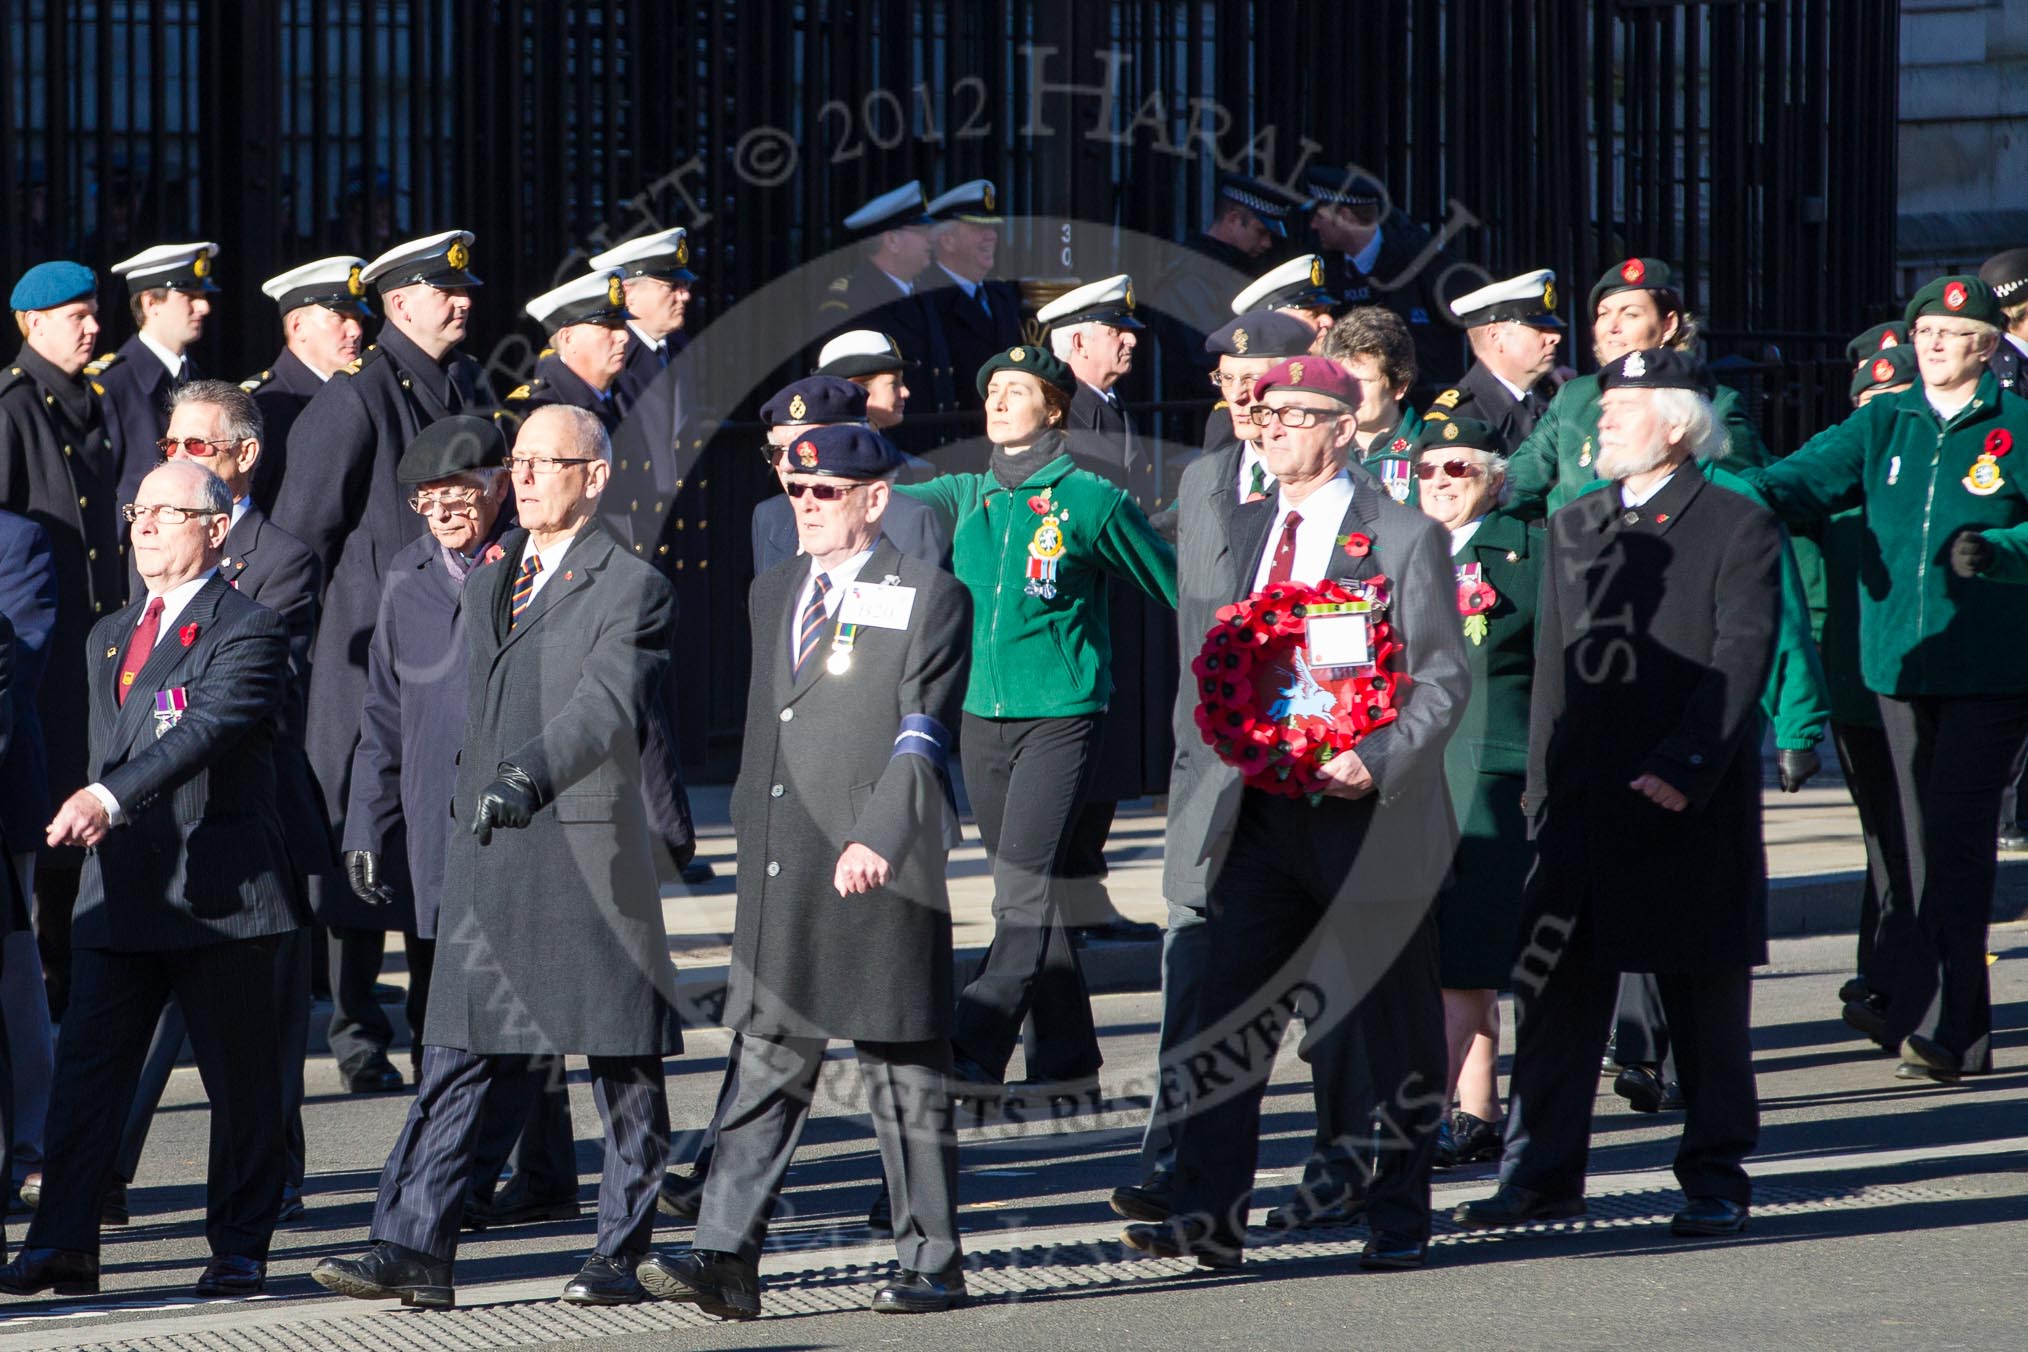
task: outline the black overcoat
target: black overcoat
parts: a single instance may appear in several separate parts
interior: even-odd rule
[[[272,513],[286,471],[288,442],[296,419],[326,382],[285,347],[267,369],[241,383],[241,388],[252,395],[262,416],[263,428],[261,455],[255,464],[250,494],[262,511]]]
[[[946,1039],[953,1012],[951,933],[945,874],[947,842],[955,831],[944,761],[963,701],[969,657],[969,593],[948,572],[903,554],[883,536],[858,578],[875,585],[892,576],[915,593],[906,629],[859,628],[844,675],[826,670],[827,644],[794,673],[790,650],[795,605],[812,567],[808,559],[790,559],[755,580],[749,604],[754,655],[741,767],[731,805],[742,863],[726,1022],[744,1033],[883,1041]],[[845,898],[832,887],[833,869],[847,842],[860,842],[890,862],[894,875],[884,888]],[[932,721],[903,729],[909,716]]]
[[[203,374],[186,355],[184,376],[173,376],[157,355],[137,335],[128,339],[115,353],[95,360],[89,373],[100,387],[108,432],[121,468],[117,490],[120,503],[132,501],[142,479],[160,462],[156,443],[166,432],[169,417],[167,405],[170,395],[182,384]]]
[[[1593,961],[1623,970],[1674,972],[1765,961],[1767,885],[1762,833],[1759,699],[1774,657],[1783,537],[1774,515],[1686,467],[1639,509],[1625,508],[1618,484],[1582,496],[1551,516],[1549,552],[1538,617],[1538,657],[1532,694],[1527,798],[1539,858],[1525,910],[1527,932],[1545,915],[1581,919]],[[1668,812],[1628,786],[1652,772],[1690,799],[1686,811]]]
[[[9,726],[0,760],[0,835],[14,854],[35,850],[53,813],[48,786],[48,765],[38,700],[51,657],[50,644],[58,613],[58,582],[47,532],[24,516],[0,509],[0,616],[8,620],[12,633],[10,673],[0,700],[0,712]]]

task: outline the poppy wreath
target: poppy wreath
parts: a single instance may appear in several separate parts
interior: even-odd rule
[[[1377,577],[1352,587],[1331,579],[1316,585],[1273,583],[1245,600],[1221,608],[1190,668],[1198,683],[1199,703],[1195,716],[1202,738],[1222,760],[1240,770],[1247,786],[1282,796],[1318,799],[1330,782],[1320,768],[1396,719],[1401,696],[1409,681],[1399,662],[1402,646],[1384,618],[1387,578]],[[1371,601],[1371,663],[1349,677],[1329,678],[1307,668],[1305,623],[1312,607],[1345,604],[1363,599]],[[1307,683],[1314,698],[1304,703],[1288,698],[1293,688]]]

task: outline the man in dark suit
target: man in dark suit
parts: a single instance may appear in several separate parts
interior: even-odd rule
[[[101,620],[89,638],[93,781],[64,801],[45,832],[49,843],[95,846],[86,864],[74,929],[74,988],[58,1051],[43,1194],[22,1253],[0,1273],[0,1289],[15,1294],[97,1291],[100,1201],[109,1178],[122,1117],[106,1108],[129,1101],[143,1048],[170,995],[183,1005],[204,1086],[224,1127],[212,1144],[206,1229],[213,1256],[196,1288],[201,1296],[247,1294],[260,1290],[286,1169],[275,970],[281,939],[299,927],[276,797],[275,748],[288,682],[288,635],[282,617],[237,592],[219,574],[231,510],[230,493],[217,477],[192,464],[172,462],[150,473],[139,490],[133,539],[148,597]]]
[[[934,263],[921,274],[925,298],[939,309],[959,398],[968,408],[977,406],[978,397],[973,391],[977,372],[992,355],[1023,343],[1020,290],[1014,282],[993,277],[1003,218],[998,213],[996,190],[991,180],[978,179],[960,185],[932,200],[925,209],[935,223],[930,229]],[[984,464],[946,465],[946,469],[981,469]]]
[[[202,380],[188,383],[171,393],[167,460],[187,460],[218,474],[233,498],[231,522],[217,572],[229,585],[280,615],[288,628],[290,672],[280,731],[274,750],[278,810],[292,864],[291,879],[297,917],[307,926],[310,918],[305,879],[334,867],[333,844],[303,747],[308,658],[316,624],[320,570],[308,548],[269,521],[250,497],[264,445],[260,412],[251,395],[229,382]],[[289,1156],[281,1220],[301,1215],[305,1156],[301,1109],[309,1014],[311,946],[308,929],[298,929],[281,939],[275,975],[281,1041],[282,1107]],[[151,1122],[189,1029],[179,1001],[166,1005],[129,1111],[107,1206],[110,1212],[126,1215],[126,1189],[135,1176]],[[134,591],[145,590],[137,573]]]
[[[690,259],[686,228],[678,227],[633,239],[591,257],[587,265],[594,273],[619,269],[624,279],[625,308],[631,316],[626,322],[629,335],[622,369],[611,390],[622,416],[626,415],[656,378],[687,345],[688,336],[683,330],[697,276],[687,267]]]
[[[325,587],[313,655],[307,731],[308,754],[334,834],[340,835],[364,692],[366,653],[388,560],[424,531],[421,521],[405,504],[395,466],[420,428],[454,413],[488,411],[480,366],[457,350],[465,335],[477,279],[468,271],[472,233],[454,230],[396,246],[369,263],[361,280],[378,288],[387,321],[359,364],[326,383],[293,425],[289,454],[292,467],[275,502],[274,522],[309,546],[322,566]],[[383,917],[355,898],[340,876],[325,874],[311,879],[317,918],[330,927],[331,1045],[346,1087],[353,1092],[385,1092],[402,1088],[403,1078],[387,1057],[394,1030],[372,995],[384,952]]]
[[[366,301],[362,274],[367,260],[350,256],[333,256],[294,268],[263,282],[262,292],[278,304],[286,344],[268,368],[240,384],[258,404],[264,426],[263,447],[252,486],[253,502],[264,512],[272,512],[284,476],[288,441],[296,417],[330,378],[359,359],[364,342],[363,320],[374,317]]]
[[[1675,1047],[1688,1112],[1674,1167],[1687,1200],[1671,1225],[1681,1235],[1734,1234],[1745,1226],[1751,1187],[1741,1162],[1757,1141],[1758,1111],[1748,1032],[1752,965],[1766,960],[1766,882],[1761,823],[1760,699],[1775,652],[1783,536],[1773,514],[1709,482],[1692,462],[1718,435],[1701,364],[1669,348],[1630,352],[1602,369],[1598,472],[1611,486],[1579,498],[1554,516],[1538,623],[1540,657],[1533,684],[1526,808],[1539,859],[1529,881],[1521,958],[1516,963],[1517,1044],[1499,1192],[1457,1208],[1457,1223],[1475,1229],[1581,1214],[1598,1058],[1623,971],[1654,971]]]
[[[769,864],[744,871],[725,1021],[739,1033],[731,1094],[690,1252],[646,1258],[639,1272],[651,1294],[697,1303],[720,1317],[751,1318],[759,1313],[758,1251],[806,1117],[828,1041],[851,1038],[865,1077],[891,1196],[900,1273],[873,1297],[876,1311],[919,1312],[945,1309],[965,1296],[956,1219],[956,1145],[946,1103],[953,1001],[946,849],[957,834],[946,763],[968,664],[970,605],[963,586],[933,564],[906,557],[880,534],[900,451],[868,428],[843,425],[803,430],[788,479],[806,557],[784,562],[756,581],[750,599],[754,668],[734,815],[744,853]]]
[[[459,1213],[486,1113],[523,1114],[539,1086],[529,1058],[586,1055],[606,1134],[596,1251],[562,1296],[586,1304],[641,1300],[633,1268],[647,1248],[669,1135],[661,1058],[682,1048],[648,818],[641,799],[642,732],[673,646],[673,595],[660,575],[622,550],[596,519],[596,500],[607,484],[611,446],[599,421],[587,411],[558,406],[535,410],[522,425],[511,462],[519,522],[498,565],[480,569],[468,583],[470,699],[452,813],[463,824],[450,838],[420,1086],[386,1166],[372,1229],[374,1247],[358,1258],[323,1260],[311,1275],[337,1293],[435,1307],[451,1305]]]
[[[11,308],[26,331],[20,350],[0,372],[0,507],[30,517],[48,533],[58,580],[57,620],[48,640],[48,668],[38,701],[46,747],[49,793],[62,798],[87,781],[86,639],[91,625],[124,603],[128,582],[117,492],[119,465],[107,431],[96,386],[83,374],[99,331],[95,278],[90,269],[72,262],[47,262],[26,271],[11,292]],[[68,998],[69,924],[83,865],[82,851],[43,849],[35,875],[36,923],[54,1016],[60,1018]]]
[[[911,181],[871,200],[846,218],[842,226],[858,243],[861,255],[850,273],[832,280],[818,316],[833,332],[849,328],[869,328],[893,336],[908,361],[907,382],[930,412],[942,412],[957,406],[951,354],[939,307],[918,290],[918,281],[930,262],[930,225],[925,194],[919,182]]]
[[[111,273],[126,280],[136,334],[113,353],[102,355],[86,370],[102,386],[106,421],[121,468],[118,492],[121,503],[131,501],[141,479],[158,463],[154,445],[166,426],[168,395],[177,387],[200,376],[187,351],[202,335],[217,287],[212,277],[218,246],[210,241],[153,246],[112,266]]]
[[[1330,784],[1316,803],[1250,788],[1232,766],[1206,758],[1196,815],[1204,832],[1170,844],[1205,879],[1209,962],[1199,1000],[1195,1046],[1239,1045],[1249,1059],[1229,1080],[1200,1077],[1182,1088],[1190,1121],[1179,1146],[1173,1220],[1129,1225],[1123,1239],[1141,1251],[1228,1268],[1240,1262],[1257,1154],[1260,1108],[1282,1029],[1299,1011],[1326,1057],[1363,1064],[1375,1093],[1340,1092],[1318,1106],[1338,1150],[1351,1151],[1372,1140],[1375,1114],[1389,1127],[1368,1199],[1369,1239],[1361,1264],[1388,1269],[1421,1265],[1429,1232],[1429,1172],[1444,1095],[1445,1061],[1432,903],[1456,838],[1440,760],[1469,693],[1447,541],[1439,527],[1346,467],[1355,442],[1357,385],[1329,359],[1302,357],[1279,363],[1256,382],[1253,414],[1264,421],[1263,449],[1279,491],[1234,510],[1222,585],[1226,600],[1242,599],[1279,582],[1313,585],[1329,576],[1354,585],[1385,577],[1385,611],[1407,678],[1396,718],[1320,767]],[[1371,625],[1355,631],[1372,652]],[[1312,659],[1325,661],[1312,632]]]
[[[1537,424],[1555,390],[1548,380],[1565,328],[1558,314],[1554,272],[1540,269],[1474,290],[1452,302],[1452,312],[1466,327],[1475,361],[1458,383],[1433,397],[1425,421],[1468,417],[1494,427],[1501,436],[1504,452],[1511,455]]]

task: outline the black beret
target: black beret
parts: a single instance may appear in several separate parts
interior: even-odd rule
[[[981,397],[985,396],[992,375],[1001,370],[1023,371],[1056,388],[1067,397],[1075,395],[1076,381],[1066,363],[1049,350],[1040,346],[1022,345],[997,352],[980,367],[976,379],[976,388]]]
[[[1598,381],[1601,392],[1622,388],[1641,389],[1683,389],[1708,396],[1713,392],[1706,368],[1700,360],[1670,347],[1634,351],[1605,365],[1599,372]]]
[[[822,375],[803,378],[781,388],[760,409],[761,419],[770,426],[863,422],[867,416],[867,394],[864,388],[839,376]]]
[[[810,428],[799,435],[784,448],[782,466],[788,473],[822,475],[855,479],[874,479],[898,471],[905,462],[900,451],[882,435],[866,426],[848,423]]]
[[[404,484],[419,484],[474,470],[504,466],[507,450],[505,435],[491,418],[460,414],[440,419],[420,430],[397,464],[397,479]]]
[[[1308,325],[1288,314],[1264,309],[1250,311],[1235,318],[1208,336],[1204,343],[1205,352],[1240,357],[1270,357],[1279,358],[1306,355],[1316,340],[1316,332]]]

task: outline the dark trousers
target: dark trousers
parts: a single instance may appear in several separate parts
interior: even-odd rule
[[[996,1078],[1003,1076],[1027,1016],[1033,1019],[1027,1062],[1029,1078],[1054,1081],[1095,1075],[1102,1061],[1082,969],[1053,896],[1071,821],[1088,776],[1101,716],[1016,720],[985,719],[965,714],[961,742],[965,781],[993,869],[995,934],[990,947],[958,999],[952,1042],[956,1056]]]
[[[519,1117],[503,1114],[487,1116],[482,1123],[470,1189],[475,1197],[489,1201],[496,1197],[502,1167],[511,1156],[514,1176],[531,1201],[575,1200],[580,1190],[565,1065],[560,1057],[531,1057],[529,1068],[538,1088]]]
[[[113,1174],[115,1157],[151,1034],[172,995],[181,1005],[213,1117],[206,1233],[213,1254],[266,1259],[287,1169],[281,1109],[280,1029],[275,972],[283,936],[264,936],[177,950],[137,953],[77,948],[72,955],[72,1002],[61,1031],[46,1139],[43,1196],[29,1230],[26,1245],[98,1254],[100,1199]]]
[[[1911,947],[1914,915],[1909,882],[1907,848],[1892,753],[1882,728],[1834,722],[1830,726],[1833,743],[1859,817],[1866,850],[1867,868],[1863,885],[1857,944],[1857,972],[1871,992],[1885,996],[1894,990],[1899,964]]]
[[[2028,779],[2028,742],[2024,742],[2023,748],[2017,753],[2006,786],[2002,791],[1998,826],[2003,831],[2022,825],[2024,820],[2021,808],[2021,791],[2024,779]]]
[[[1679,1079],[1672,1055],[1668,1025],[1658,983],[1653,973],[1624,973],[1621,978],[1613,1020],[1614,1059],[1620,1066],[1645,1065],[1657,1068],[1665,1083]]]
[[[71,923],[81,879],[82,854],[75,850],[63,850],[39,859],[34,876],[34,926],[42,959],[52,1019],[61,1022],[66,1012],[71,985]]]
[[[375,1051],[386,1055],[395,1039],[392,1024],[374,996],[374,987],[382,971],[388,931],[331,927],[327,947],[332,1004],[328,1035],[333,1058],[341,1068]],[[404,932],[402,939],[408,962],[410,981],[405,1007],[411,1033],[411,1057],[416,1057],[422,1045],[434,941]]]
[[[464,1199],[487,1121],[523,1123],[547,1076],[528,1056],[477,1054],[430,1044],[424,1048],[419,1083],[410,1111],[384,1169],[370,1234],[375,1241],[390,1241],[444,1260],[454,1258]],[[588,1058],[595,1099],[604,1129],[604,1156],[599,1195],[597,1252],[605,1255],[640,1254],[649,1247],[658,1187],[668,1159],[668,1119],[661,1058],[646,1056]]]
[[[1412,1240],[1429,1235],[1429,1175],[1445,1100],[1446,1057],[1431,897],[1390,960],[1364,977],[1385,955],[1359,954],[1359,941],[1373,918],[1335,912],[1374,809],[1370,796],[1326,824],[1310,804],[1246,791],[1229,856],[1211,886],[1205,941],[1211,956],[1199,1002],[1196,1061],[1189,1065],[1189,1120],[1178,1150],[1179,1212],[1209,1217],[1215,1243],[1240,1246],[1257,1164],[1262,1101],[1289,1018],[1299,1014],[1318,1025],[1312,1063],[1321,1066],[1319,1115],[1340,1135],[1321,1173],[1342,1176],[1348,1162],[1368,1148],[1376,1115],[1389,1123],[1368,1194],[1373,1229]],[[1333,992],[1310,979],[1322,955],[1346,973]]]
[[[1908,852],[1911,891],[1915,899],[1913,944],[1898,970],[1887,1013],[1889,1034],[1896,1043],[1909,1034],[1921,1035],[1958,1060],[1961,1071],[1978,1074],[1991,1069],[1991,1013],[1985,943],[1996,881],[1995,830],[2001,796],[2028,731],[2028,696],[1918,696],[1905,699],[1879,697],[1886,737],[1894,760]]]
[[[1116,816],[1117,801],[1106,799],[1083,801],[1070,820],[1061,873],[1054,891],[1066,928],[1106,925],[1120,918],[1104,884],[1109,871],[1103,854]]]
[[[732,1253],[756,1262],[784,1178],[806,1122],[828,1043],[824,1038],[742,1037],[733,1094],[720,1131],[693,1238],[696,1249]],[[854,1042],[891,1201],[897,1258],[904,1269],[942,1273],[961,1257],[956,1220],[956,1147],[945,1080],[951,1062],[948,1043],[939,1040],[923,1042]]]
[[[310,930],[306,927],[281,936],[276,952],[275,984],[280,1037],[281,1109],[287,1159],[285,1182],[289,1190],[300,1191],[306,1171],[305,1144],[301,1113],[309,1020]],[[172,997],[161,1013],[129,1110],[115,1166],[115,1175],[123,1184],[134,1181],[151,1125],[173,1068],[187,1040],[188,1025],[179,1002]],[[211,1125],[214,1136],[224,1124],[214,1115]]]
[[[1187,1119],[1184,1093],[1185,1052],[1198,1030],[1199,1007],[1210,951],[1204,910],[1171,902],[1169,906],[1162,950],[1161,983],[1162,1009],[1158,1048],[1158,1077],[1141,1146],[1140,1167],[1142,1180],[1174,1173],[1180,1140]]]
[[[738,1078],[745,1035],[735,1032],[727,1054],[726,1063],[712,1114],[700,1136],[696,1150],[692,1154],[691,1166],[694,1174],[701,1177],[709,1174],[715,1156],[718,1138],[738,1090]]]
[[[1621,973],[1586,960],[1582,918],[1570,941],[1536,987],[1522,970],[1516,975],[1517,1040],[1500,1181],[1559,1198],[1583,1196],[1603,1034],[1621,986]],[[1749,1037],[1751,970],[1744,965],[1653,976],[1669,1030],[1687,1114],[1673,1168],[1686,1196],[1723,1198],[1748,1205],[1751,1187],[1741,1162],[1758,1141],[1758,1104]]]

